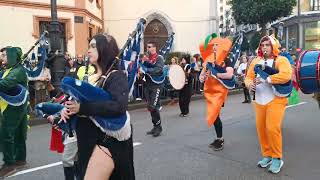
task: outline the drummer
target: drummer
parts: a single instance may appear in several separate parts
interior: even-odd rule
[[[184,55],[181,60],[180,65],[183,69],[185,73],[185,83],[184,87],[180,90],[179,95],[179,103],[181,114],[180,112],[180,117],[184,117],[188,116],[189,112],[189,106],[192,94],[192,78],[190,62],[190,56],[188,55]]]

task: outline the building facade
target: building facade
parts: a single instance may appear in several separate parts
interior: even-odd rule
[[[299,14],[297,6],[292,16],[283,20],[285,28],[284,27],[285,33],[285,40],[282,44],[288,48],[288,49],[293,50],[297,48],[308,49],[316,49],[314,48],[320,49],[320,4],[319,0],[301,0],[300,5],[301,12]]]
[[[296,6],[293,11],[292,15],[288,17],[283,18],[272,25],[277,28],[279,27],[279,23],[282,22],[284,27],[283,30],[283,37],[281,41],[282,46],[287,48],[290,52],[294,53],[298,49],[320,49],[320,0],[300,0],[300,7]]]
[[[235,34],[236,24],[234,18],[233,19],[231,7],[228,3],[229,0],[217,0],[217,11],[219,19],[219,33],[222,35],[232,35],[234,32]]]
[[[0,36],[0,47],[11,45],[22,47],[24,53],[35,43],[39,36],[44,30],[49,30],[51,11],[50,0],[0,0],[0,15],[1,19],[0,24],[1,31]],[[95,34],[103,31],[103,0],[57,0],[58,17],[60,25],[61,37],[60,36],[61,47],[61,51],[64,52],[68,51],[71,55],[82,54],[86,52],[88,45],[88,40]]]
[[[157,42],[159,48],[163,46],[165,41],[172,32],[176,33],[173,47],[173,51],[180,51],[194,53],[199,53],[199,44],[204,41],[205,37],[212,32],[217,32],[218,26],[218,20],[216,8],[216,0],[187,0],[164,0],[160,1],[156,0],[151,0],[147,1],[143,0],[137,0],[133,1],[129,0],[106,0],[104,3],[104,19],[105,31],[114,36],[118,42],[119,46],[123,45],[141,17],[145,18],[147,21],[144,37],[144,48],[147,41],[152,40]]]

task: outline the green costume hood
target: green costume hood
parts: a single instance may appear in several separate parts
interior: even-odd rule
[[[6,50],[7,58],[8,62],[6,66],[6,68],[10,68],[17,64],[21,60],[22,52],[21,48],[17,47],[7,47]]]

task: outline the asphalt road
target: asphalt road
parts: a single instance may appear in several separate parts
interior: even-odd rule
[[[135,171],[137,180],[231,180],[255,180],[259,179],[274,180],[320,180],[320,140],[320,111],[315,101],[309,96],[304,95],[301,100],[305,103],[287,109],[283,127],[284,160],[285,164],[281,172],[277,175],[270,174],[264,169],[257,168],[256,163],[261,158],[255,126],[254,113],[250,104],[241,104],[243,98],[242,94],[229,97],[223,109],[221,117],[223,122],[225,143],[224,151],[216,152],[209,148],[208,144],[212,142],[215,136],[214,131],[206,126],[206,107],[203,100],[192,101],[190,107],[190,116],[183,118],[178,116],[180,112],[178,106],[165,106],[161,113],[164,131],[159,138],[144,135],[152,126],[149,114],[145,109],[135,110],[130,112],[134,129],[135,155]],[[49,151],[50,129],[48,125],[31,126],[28,136],[28,167],[14,176],[6,179],[11,180],[60,180],[64,179],[60,155]]]

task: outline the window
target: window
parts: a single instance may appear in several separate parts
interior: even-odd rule
[[[230,14],[230,11],[228,10],[226,10],[225,13],[226,18],[228,18]]]
[[[305,23],[304,37],[305,41],[305,49],[319,49],[320,47],[320,21],[317,21],[313,22]]]
[[[319,11],[320,9],[320,2],[319,4],[320,0],[310,0],[310,10],[313,11]]]
[[[89,44],[91,39],[92,39],[93,35],[93,27],[90,26],[89,29],[89,39],[88,37]]]
[[[298,45],[298,26],[296,23],[295,25],[289,26],[288,29],[288,49],[290,52],[294,52],[296,49]]]
[[[280,43],[282,47],[286,47],[286,43],[287,45],[286,40],[287,33],[286,35],[287,28],[285,27],[283,27],[282,37],[281,41],[279,38]]]
[[[223,12],[223,7],[220,7],[220,12]]]

